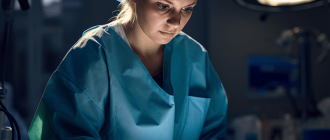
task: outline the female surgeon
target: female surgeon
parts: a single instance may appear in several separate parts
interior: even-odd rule
[[[31,140],[41,139],[46,140],[56,139],[73,140],[94,140],[98,139],[123,140],[195,140],[200,139],[207,140],[226,139],[226,130],[227,98],[223,87],[211,63],[207,52],[203,46],[181,31],[191,17],[193,9],[198,0],[122,0],[120,4],[120,13],[111,23],[93,27],[85,31],[82,37],[69,51],[49,80],[38,108],[30,127],[28,134]]]

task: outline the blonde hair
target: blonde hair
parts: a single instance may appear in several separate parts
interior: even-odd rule
[[[110,18],[109,22],[110,21],[109,25],[112,25],[121,24],[125,27],[129,26],[133,27],[134,23],[136,19],[136,13],[135,9],[136,5],[132,0],[122,0],[119,5],[118,8],[119,13],[118,15],[111,18]]]

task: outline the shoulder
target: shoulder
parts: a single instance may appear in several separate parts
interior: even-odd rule
[[[94,26],[84,31],[82,35],[78,41],[72,46],[62,61],[62,62],[71,57],[73,57],[82,59],[95,60],[99,60],[100,58],[91,59],[88,57],[99,57],[105,54],[101,52],[104,52],[107,48],[106,49],[107,44],[105,43],[111,42],[111,38],[113,38],[114,34],[116,34],[114,30],[114,27],[107,24],[103,25],[100,25]]]
[[[181,31],[170,43],[172,43],[173,47],[173,53],[177,53],[180,55],[185,55],[186,59],[193,62],[200,61],[206,59],[208,59],[208,54],[206,49],[197,41],[193,39],[193,38]]]
[[[104,38],[107,33],[107,27],[103,25],[98,25],[100,26],[95,26],[85,31],[82,36],[71,48],[67,53],[58,67],[56,71],[59,71],[72,81],[76,81],[80,86],[85,87],[87,86],[85,81],[89,81],[91,77],[98,80],[103,79],[102,76],[107,74],[107,60],[105,55]],[[87,75],[93,75],[91,76],[85,76]]]
[[[191,49],[195,51],[203,52],[207,52],[206,50],[199,42],[195,40],[191,37],[182,31],[174,38],[174,39],[177,44],[183,44]]]
[[[90,45],[85,45],[88,43],[94,44],[91,46],[102,46],[104,49],[105,43],[105,39],[109,37],[113,37],[115,33],[116,34],[114,31],[114,26],[111,26],[107,24],[103,24],[105,25],[100,25],[94,26],[84,31],[81,38],[77,41],[75,45],[72,47],[73,49],[78,48],[88,47]]]
[[[109,80],[109,76],[107,64],[107,60],[105,56],[105,50],[103,46],[103,38],[106,33],[102,26],[95,26],[85,31],[83,35],[71,48],[67,53],[50,79],[56,79],[59,77],[65,77],[63,81],[54,80],[57,86],[58,90],[68,91],[63,93],[71,92],[70,90],[77,87],[85,92],[80,92],[85,94],[103,110],[104,110],[103,105],[106,100],[107,93],[108,89]],[[82,95],[77,92],[73,96]]]
[[[70,61],[74,61],[79,62],[86,63],[86,60],[99,60],[99,58],[95,58],[95,57],[99,57],[101,51],[103,51],[104,47],[102,39],[105,33],[106,33],[103,26],[102,25],[98,25],[90,28],[84,31],[81,38],[71,47],[62,61],[59,68],[65,63],[70,60]]]

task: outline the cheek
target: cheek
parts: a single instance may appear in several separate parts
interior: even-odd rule
[[[138,22],[143,31],[147,31],[149,32],[158,27],[160,22],[161,18],[158,14],[156,10],[155,10],[150,6],[148,7],[139,7],[144,9],[142,9],[137,11]]]
[[[190,14],[189,16],[183,17],[181,19],[181,26],[180,24],[181,27],[181,31],[188,22],[191,16]]]

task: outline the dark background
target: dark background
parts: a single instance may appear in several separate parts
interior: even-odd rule
[[[218,74],[227,92],[229,100],[229,105],[228,116],[229,122],[237,116],[257,110],[264,118],[273,119],[280,119],[282,113],[294,113],[288,99],[285,96],[276,98],[262,97],[258,98],[247,97],[248,73],[247,57],[251,55],[283,55],[281,49],[266,41],[266,38],[277,39],[284,29],[291,29],[295,27],[309,27],[314,28],[325,34],[329,35],[330,31],[329,14],[329,9],[322,7],[303,11],[279,13],[270,14],[268,18],[264,21],[260,21],[261,12],[256,12],[244,9],[238,6],[232,0],[198,0],[198,3],[190,20],[183,30],[185,32],[203,45],[209,52],[212,63]],[[56,2],[49,6],[44,6],[41,0],[32,0],[32,5],[30,11],[23,11],[17,10],[13,13],[15,14],[10,40],[6,81],[12,84],[14,92],[14,108],[19,112],[27,126],[30,124],[50,75],[54,71],[69,49],[81,36],[83,31],[95,25],[105,24],[109,18],[113,16],[112,12],[117,9],[118,2],[114,0],[100,0],[96,1],[88,0],[64,0]],[[316,63],[316,57],[321,53],[322,49],[312,45],[311,52],[311,84],[312,92],[317,102],[330,95],[330,60],[328,56],[323,63]],[[4,13],[0,10],[0,41],[2,46],[4,27]]]

